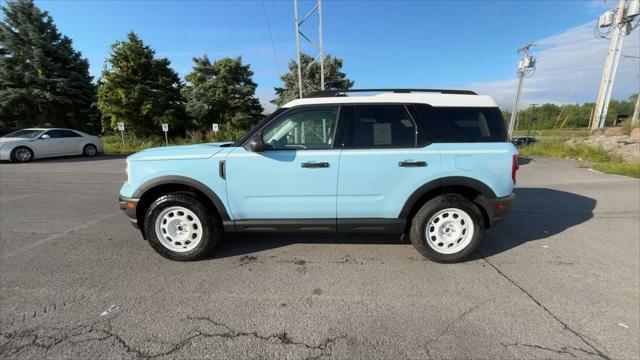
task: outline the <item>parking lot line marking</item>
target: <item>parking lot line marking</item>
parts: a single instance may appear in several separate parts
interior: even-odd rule
[[[23,199],[39,195],[40,194],[26,194],[22,195],[17,195],[4,198],[0,198],[0,202],[6,202],[16,200]]]
[[[90,227],[103,221],[122,213],[122,210],[117,211],[93,220],[89,222],[71,228],[63,232],[53,234],[45,238],[24,246],[12,252],[5,254],[4,258],[7,258],[23,252],[32,248],[53,240],[60,238],[70,233]]]

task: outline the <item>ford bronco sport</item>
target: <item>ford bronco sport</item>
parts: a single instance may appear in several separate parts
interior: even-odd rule
[[[506,216],[510,211],[514,197],[512,193],[518,168],[516,150],[508,140],[501,112],[492,98],[461,90],[400,89],[396,90],[370,90],[326,91],[289,102],[262,121],[235,143],[218,143],[148,149],[127,157],[127,179],[120,192],[120,206],[156,251],[172,260],[194,260],[207,255],[225,233],[242,232],[381,233],[406,234],[418,252],[429,259],[440,262],[460,262],[477,247],[485,229]],[[346,96],[359,91],[373,93],[367,96]]]

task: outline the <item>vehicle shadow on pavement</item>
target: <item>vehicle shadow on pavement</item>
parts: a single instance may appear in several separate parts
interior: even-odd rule
[[[585,222],[593,217],[593,211],[597,203],[595,199],[567,192],[543,188],[515,188],[516,197],[512,214],[503,221],[496,224],[486,232],[483,240],[478,248],[478,252],[485,257],[501,253],[509,250],[527,242],[545,239],[561,233],[567,229]]]
[[[594,199],[567,192],[543,188],[516,188],[515,192],[517,197],[512,214],[506,219],[487,230],[478,250],[479,254],[486,257],[501,253],[531,241],[541,240],[561,233],[567,229],[585,222],[592,218],[596,203]],[[399,236],[383,234],[242,234],[234,234],[224,238],[208,259],[221,258],[243,255],[286,246],[298,243],[311,244],[361,244],[365,245],[388,244],[407,245],[411,243],[406,237],[402,243]],[[476,253],[467,260],[477,260],[480,256]]]
[[[230,257],[258,252],[294,244],[354,244],[374,245],[378,244],[405,245],[409,244],[408,238],[401,242],[400,235],[378,234],[290,234],[282,233],[280,234],[240,234],[226,235],[210,256],[209,259]]]
[[[76,156],[70,156],[51,158],[35,159],[31,162],[44,163],[60,163],[83,162],[92,162],[97,161],[110,160],[125,159],[128,155],[115,154],[103,155],[99,155],[92,157],[88,157],[80,155]],[[24,165],[29,164],[28,162]]]

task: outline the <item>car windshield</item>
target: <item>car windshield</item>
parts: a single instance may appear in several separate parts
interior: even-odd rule
[[[11,138],[34,138],[38,136],[39,134],[43,132],[43,130],[30,130],[26,129],[28,130],[20,130],[9,134],[4,137]]]

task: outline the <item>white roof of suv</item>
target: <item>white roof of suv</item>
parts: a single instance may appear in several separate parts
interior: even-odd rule
[[[320,97],[313,97],[298,99],[289,102],[282,107],[286,108],[304,105],[310,105],[331,104],[338,103],[342,104],[349,103],[422,103],[438,107],[497,107],[496,103],[490,96],[482,95],[434,93],[382,93],[369,96],[342,96]]]

